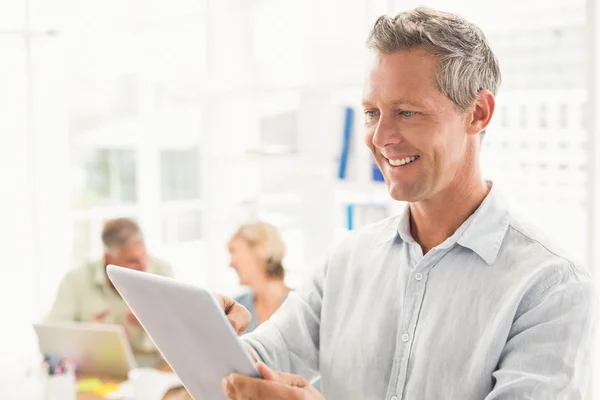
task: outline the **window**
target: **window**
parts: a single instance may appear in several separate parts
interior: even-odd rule
[[[162,150],[160,153],[160,170],[161,192],[161,198],[163,202],[168,201],[198,199],[200,196],[200,173],[199,169],[200,165],[199,152],[199,148],[193,148],[188,150]]]
[[[69,95],[66,110],[70,143],[72,202],[72,263],[79,264],[101,256],[100,231],[103,221],[109,218],[135,216],[143,228],[150,254],[165,255],[168,262],[179,263],[183,259],[176,257],[178,244],[201,239],[202,223],[200,198],[200,138],[201,88],[205,72],[205,2],[201,0],[176,0],[165,8],[162,4],[131,0],[125,9],[118,0],[109,0],[94,6],[72,8],[71,4],[62,5],[68,28],[65,32],[66,86]],[[191,251],[185,264],[173,265],[175,272],[199,261],[202,253]]]
[[[96,149],[88,152],[84,162],[85,180],[76,199],[76,207],[81,208],[103,205],[136,203],[137,199],[136,186],[136,152],[132,150],[110,149]]]
[[[169,244],[197,241],[202,238],[202,211],[193,209],[167,213],[163,219],[163,242]]]
[[[3,228],[0,232],[0,240],[3,250],[3,262],[10,267],[10,279],[4,279],[0,284],[0,303],[11,306],[15,298],[22,299],[18,307],[4,307],[6,321],[16,322],[25,321],[33,315],[35,311],[37,298],[34,287],[36,267],[33,236],[32,203],[32,188],[28,177],[31,170],[31,149],[28,145],[27,114],[27,80],[24,41],[15,33],[2,33],[3,28],[13,28],[8,23],[12,23],[10,11],[20,11],[11,4],[6,12],[10,14],[5,19],[3,10],[0,17],[0,54],[3,61],[0,64],[0,133],[3,142],[0,148],[0,178],[2,182],[0,216]],[[18,363],[19,359],[15,356],[14,361]]]

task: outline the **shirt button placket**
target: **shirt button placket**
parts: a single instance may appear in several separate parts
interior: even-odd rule
[[[413,312],[415,313],[413,316],[414,320],[410,322],[409,329],[416,329],[416,323],[418,320],[418,314],[424,297],[425,289],[426,274],[419,272],[415,272],[413,276],[415,282],[411,285],[416,292],[419,293],[417,304],[414,304]],[[389,400],[399,400],[400,396],[402,396],[403,388],[405,383],[407,363],[405,362],[401,367],[401,374],[396,392],[397,394],[389,398]],[[409,348],[411,347],[411,342],[414,338],[413,337],[414,332],[405,331],[400,337],[403,344]]]

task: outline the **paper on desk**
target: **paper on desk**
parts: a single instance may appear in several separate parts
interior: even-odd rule
[[[77,382],[77,388],[78,392],[90,392],[102,386],[103,384],[101,380],[97,378],[91,378],[89,379],[82,379],[78,381]]]
[[[129,381],[125,381],[119,385],[119,389],[104,396],[108,399],[115,400],[145,400],[143,399],[136,399],[132,383]],[[159,398],[163,398],[170,389],[181,387],[183,385],[175,373],[162,372],[159,376],[160,382],[157,386],[161,387],[161,392]]]
[[[109,394],[110,394],[118,390],[119,390],[119,385],[112,383],[105,383],[107,384],[103,384],[99,387],[93,390],[93,393],[100,396],[105,397]]]

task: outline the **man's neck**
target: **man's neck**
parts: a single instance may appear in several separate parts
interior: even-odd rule
[[[411,234],[415,240],[421,247],[424,255],[428,252],[454,234],[459,227],[476,211],[489,192],[491,187],[477,173],[473,178],[462,183],[451,186],[430,199],[410,204],[410,226]]]

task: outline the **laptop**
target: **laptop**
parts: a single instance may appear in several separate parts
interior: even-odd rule
[[[135,359],[123,327],[116,325],[90,323],[63,322],[59,323],[42,323],[32,324],[38,338],[40,351],[44,354],[54,354],[61,357],[69,358],[75,362],[78,373],[100,376],[121,377],[126,377],[130,370],[136,368]]]

